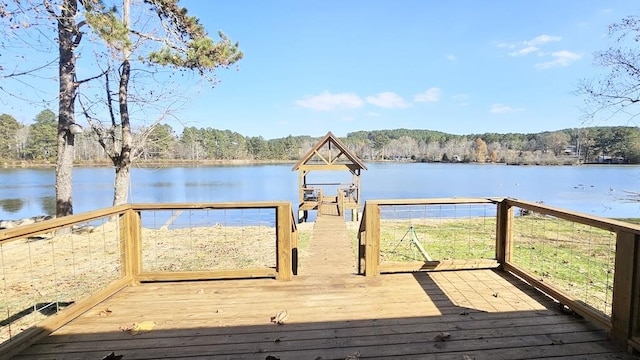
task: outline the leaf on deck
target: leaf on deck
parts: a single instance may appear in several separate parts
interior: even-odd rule
[[[112,314],[112,310],[108,309],[110,308],[106,308],[102,310],[98,313],[98,315],[103,317],[110,316]]]
[[[278,325],[282,325],[287,318],[288,316],[288,312],[285,310],[279,311],[276,315],[271,317],[271,322]]]
[[[151,331],[155,327],[156,323],[155,321],[144,321],[140,323],[135,325],[133,329],[131,331],[132,335],[136,335],[142,333]]]
[[[434,340],[443,342],[444,341],[448,340],[450,337],[451,336],[450,333],[446,332],[442,332],[440,333],[434,337]]]

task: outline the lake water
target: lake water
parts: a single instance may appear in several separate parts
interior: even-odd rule
[[[640,204],[624,201],[625,191],[640,191],[640,166],[593,165],[585,166],[520,166],[464,164],[390,163],[369,163],[367,171],[362,172],[362,199],[457,197],[510,197],[533,201],[542,201],[546,204],[605,217],[640,217]],[[132,168],[132,183],[130,189],[130,203],[148,203],[284,200],[297,204],[297,172],[291,171],[291,164],[272,165],[196,167],[178,167],[154,169],[144,168]],[[37,215],[49,214],[55,211],[55,175],[53,169],[0,169],[0,219],[19,219]],[[111,206],[113,194],[113,168],[74,168],[74,211],[78,213]],[[307,182],[333,182],[350,183],[352,177],[346,172],[311,172]]]

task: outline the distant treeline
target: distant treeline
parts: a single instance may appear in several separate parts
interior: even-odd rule
[[[420,161],[427,162],[488,162],[518,164],[640,163],[640,129],[636,127],[609,127],[577,128],[548,132],[526,134],[512,133],[503,134],[495,133],[456,135],[436,131],[401,129],[352,132],[340,140],[362,160]],[[297,160],[316,144],[321,137],[295,136],[267,140],[262,137],[251,137],[227,130],[208,128],[185,127],[179,135],[168,125],[159,125],[151,129],[138,129],[135,135],[138,147],[136,157],[138,161],[229,161],[236,160],[259,161],[288,161]],[[8,114],[0,115],[0,159],[7,161],[51,161],[55,159],[57,118],[53,112],[46,110],[37,116],[33,124],[25,127]],[[76,160],[81,162],[96,163],[109,162],[95,134],[86,128],[85,132],[76,136],[75,146]]]

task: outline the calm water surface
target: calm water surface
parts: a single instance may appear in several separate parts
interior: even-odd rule
[[[640,167],[607,165],[599,166],[521,166],[457,164],[389,163],[367,163],[369,170],[362,173],[362,193],[364,199],[455,197],[511,197],[533,201],[542,201],[546,204],[605,217],[640,217],[640,203],[624,202],[625,191],[640,191]],[[130,201],[136,203],[159,202],[201,202],[279,200],[291,201],[295,205],[297,201],[297,172],[292,172],[290,164],[276,165],[198,167],[180,167],[156,169],[133,168]],[[55,175],[53,169],[0,169],[0,219],[17,219],[55,212]],[[113,168],[74,168],[74,208],[77,213],[110,206],[113,198]],[[351,182],[350,174],[339,172],[310,172],[308,182]]]

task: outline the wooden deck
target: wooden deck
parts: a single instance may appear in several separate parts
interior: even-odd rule
[[[320,216],[316,221],[308,257],[302,260],[298,275],[291,283],[268,279],[167,283],[152,283],[126,288],[22,353],[17,359],[102,359],[109,354],[124,355],[123,359],[193,358],[210,359],[344,359],[369,358],[436,359],[527,359],[540,358],[585,359],[630,359],[635,357],[613,349],[604,332],[581,319],[564,313],[553,302],[510,275],[490,270],[456,271],[388,275],[365,277],[356,275],[356,259],[341,216]],[[119,329],[141,322],[154,322],[153,330],[135,335]],[[289,314],[282,325],[273,324],[270,319],[282,310]]]

